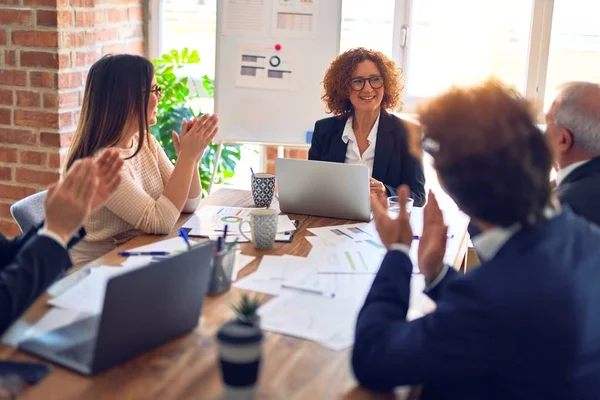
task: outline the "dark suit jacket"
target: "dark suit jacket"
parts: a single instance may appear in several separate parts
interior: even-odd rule
[[[437,304],[436,311],[412,322],[405,321],[408,307],[412,266],[409,258],[403,252],[391,251],[386,255],[358,318],[352,364],[359,382],[364,386],[378,390],[387,390],[400,385],[424,384],[421,400],[436,399],[561,399],[600,400],[600,240],[600,229],[568,211],[563,211],[559,216],[533,227],[520,230],[502,247],[493,259],[465,275],[460,275],[451,269],[445,279],[428,294]]]
[[[425,194],[424,185],[425,181],[422,162],[411,155],[408,150],[408,134],[403,122],[398,118],[382,110],[380,116],[378,128],[372,177],[384,183],[389,196],[395,196],[399,185],[406,184],[410,187],[415,206],[421,206],[425,201]],[[346,158],[347,144],[342,139],[343,131],[348,117],[330,117],[316,122],[313,134],[311,146],[308,155],[309,160],[326,161],[344,163]]]
[[[585,164],[577,168],[567,175],[557,188],[556,192],[562,204],[568,205],[575,213],[600,226],[600,157],[596,157]]]
[[[50,238],[37,235],[38,226],[12,240],[8,240],[0,233],[0,335],[4,332],[35,300],[45,289],[51,285],[60,274],[68,269],[72,264],[67,250]],[[75,244],[85,235],[85,231],[81,230],[78,236],[69,242],[69,248]]]

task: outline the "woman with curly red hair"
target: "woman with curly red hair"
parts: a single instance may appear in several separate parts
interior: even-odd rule
[[[412,126],[386,111],[397,108],[401,93],[400,70],[395,63],[382,53],[361,48],[356,48],[343,53],[334,59],[325,73],[323,99],[327,111],[335,116],[316,121],[309,156],[310,160],[325,161],[366,165],[369,169],[371,193],[381,196],[394,196],[399,185],[404,184],[409,185],[415,205],[422,205],[425,199],[423,162],[409,151],[413,136],[419,136],[418,128]]]

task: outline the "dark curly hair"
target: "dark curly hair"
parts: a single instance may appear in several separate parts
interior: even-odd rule
[[[469,88],[454,88],[433,100],[419,111],[419,118],[424,134],[424,148],[433,156],[435,168],[444,187],[463,210],[471,216],[491,224],[507,227],[515,223],[530,225],[544,219],[543,210],[551,201],[550,173],[552,162],[552,154],[541,131],[537,128],[530,105],[517,91],[495,80],[489,80],[481,85]]]
[[[353,73],[359,63],[366,60],[369,60],[376,64],[383,78],[384,84],[384,94],[381,106],[382,109],[395,109],[401,104],[400,100],[402,88],[401,81],[401,68],[397,67],[394,61],[390,59],[381,52],[370,50],[361,47],[349,50],[337,56],[330,64],[325,74],[323,82],[324,90],[321,99],[325,104],[327,113],[332,113],[337,116],[343,116],[353,113],[353,107],[349,99],[350,83],[353,77]]]

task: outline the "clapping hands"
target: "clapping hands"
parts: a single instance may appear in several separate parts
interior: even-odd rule
[[[172,133],[173,141],[176,152],[178,156],[183,152],[191,157],[198,163],[206,148],[211,142],[218,131],[218,117],[216,114],[210,115],[205,113],[202,117],[188,121],[184,120],[182,124],[181,135],[174,131]]]

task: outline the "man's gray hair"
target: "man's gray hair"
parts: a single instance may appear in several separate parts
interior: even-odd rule
[[[574,138],[575,145],[584,151],[594,154],[600,153],[600,84],[588,82],[570,82],[561,86],[561,90],[556,102],[556,108],[554,114],[554,124],[570,131]]]

